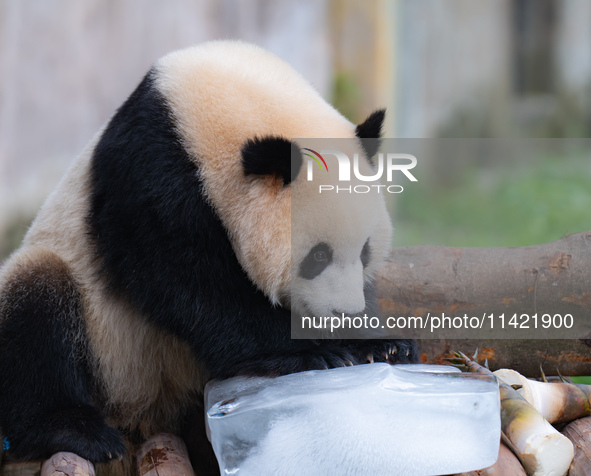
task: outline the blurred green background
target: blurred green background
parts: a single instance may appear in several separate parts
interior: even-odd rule
[[[538,157],[534,166],[530,163],[522,164],[516,161],[500,166],[485,167],[469,164],[460,171],[452,183],[435,179],[412,186],[407,186],[397,201],[394,246],[431,245],[505,247],[532,245],[556,240],[566,235],[591,229],[591,156],[587,154],[564,154],[559,156],[551,155]]]

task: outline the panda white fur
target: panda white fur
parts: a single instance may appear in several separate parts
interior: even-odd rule
[[[134,92],[88,146],[40,210],[23,243],[3,267],[0,277],[0,427],[17,459],[44,458],[57,451],[71,451],[94,462],[107,462],[127,452],[123,440],[131,446],[160,431],[179,432],[191,412],[198,412],[206,380],[242,374],[273,376],[305,370],[376,361],[405,362],[416,360],[416,349],[411,341],[314,341],[290,339],[290,301],[320,315],[335,310],[353,313],[375,305],[370,277],[389,248],[390,226],[382,200],[371,210],[357,210],[355,232],[339,235],[338,213],[328,216],[306,209],[306,228],[294,250],[298,261],[291,267],[291,200],[293,192],[305,206],[309,186],[290,162],[291,138],[303,137],[366,138],[379,136],[384,113],[378,110],[357,128],[326,103],[308,83],[284,62],[254,46],[238,42],[213,42],[171,53],[157,62]],[[339,307],[343,293],[328,301],[305,283],[320,280],[337,291],[346,278],[355,283],[348,309]],[[291,281],[299,279],[303,292],[294,298],[289,293]]]

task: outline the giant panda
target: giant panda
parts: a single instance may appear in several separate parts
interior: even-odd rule
[[[417,359],[415,343],[405,340],[299,340],[290,338],[290,307],[299,305],[312,312],[355,312],[376,308],[372,276],[389,249],[391,228],[382,198],[365,210],[333,210],[333,214],[306,213],[308,223],[292,251],[290,229],[292,194],[298,194],[303,208],[314,209],[298,160],[290,160],[300,147],[292,138],[317,137],[351,138],[363,149],[362,139],[379,137],[385,112],[377,111],[357,127],[347,120],[282,60],[251,44],[220,40],[173,52],[156,62],[139,85],[85,149],[41,209],[20,247],[3,266],[0,277],[0,428],[13,457],[23,460],[45,458],[58,451],[71,451],[95,463],[114,461],[156,432],[180,432],[190,414],[199,413],[205,382],[240,375],[278,376],[289,373],[377,361],[409,363]],[[354,233],[339,234],[339,216],[355,213]],[[294,279],[303,283],[299,297],[289,294]],[[332,294],[304,284],[322,281]],[[364,167],[369,167],[372,151],[362,150]]]

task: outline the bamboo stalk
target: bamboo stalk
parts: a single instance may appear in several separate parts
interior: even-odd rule
[[[565,476],[573,459],[574,451],[573,446],[570,440],[553,428],[544,417],[511,387],[499,380],[499,388],[501,400],[501,430],[511,444],[527,473],[533,476]],[[460,352],[457,355],[467,367],[468,371],[488,374],[492,373]]]
[[[509,369],[501,369],[494,372],[495,376],[506,384],[520,387],[516,390],[528,403],[538,410],[543,417],[551,423],[565,423],[591,414],[591,386],[566,383],[553,383],[541,382],[527,379],[516,371]]]

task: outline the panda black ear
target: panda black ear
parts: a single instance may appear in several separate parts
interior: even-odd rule
[[[250,139],[242,146],[242,165],[246,176],[250,174],[261,175],[272,175],[282,179],[285,186],[289,185],[298,175],[302,165],[302,158],[300,149],[296,144],[284,138],[271,136],[266,137]]]
[[[383,123],[386,112],[384,108],[371,113],[364,122],[356,127],[356,135],[361,141],[361,143],[370,161],[377,152],[382,141],[380,141]]]

